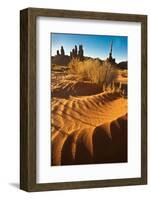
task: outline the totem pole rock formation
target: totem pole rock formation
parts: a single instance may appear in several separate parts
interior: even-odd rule
[[[64,56],[65,54],[65,52],[63,46],[61,46],[61,55]]]
[[[112,41],[110,46],[109,57],[108,56],[107,61],[113,64],[115,63],[115,58],[112,57],[112,51],[113,45],[113,41]]]
[[[84,52],[83,47],[82,45],[79,45],[79,49],[78,56],[80,60],[83,60],[84,56]]]
[[[60,55],[59,50],[57,50],[57,56]]]
[[[77,45],[75,45],[75,46],[72,50],[71,52],[70,50],[70,54],[71,60],[73,58],[77,58],[81,60],[85,59],[84,58],[84,53],[83,46],[81,45],[79,45],[79,50],[77,49]]]

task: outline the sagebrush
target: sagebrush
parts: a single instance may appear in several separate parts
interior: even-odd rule
[[[70,63],[69,62],[69,66],[71,73],[75,73],[79,75],[79,76],[85,80],[87,79],[91,81],[93,83],[99,84],[102,88],[102,90],[104,86],[107,87],[113,83],[116,78],[118,73],[117,72],[116,68],[113,66],[108,62],[101,62],[100,60],[96,59],[89,59],[82,61],[77,60],[79,59],[72,59]]]

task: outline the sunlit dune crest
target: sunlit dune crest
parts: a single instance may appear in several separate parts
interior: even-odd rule
[[[78,98],[71,97],[70,99],[54,99],[52,105],[52,116],[53,120],[52,125],[52,164],[55,165],[83,164],[94,163],[119,162],[123,160],[127,161],[127,150],[126,152],[127,144],[127,119],[126,115],[127,111],[127,99],[122,97],[120,92],[103,92],[103,93],[91,96],[86,96]]]

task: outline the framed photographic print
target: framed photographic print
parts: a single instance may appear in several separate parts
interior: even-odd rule
[[[20,188],[26,191],[37,191],[71,189],[116,186],[147,184],[147,15],[142,15],[109,13],[80,11],[47,9],[33,8],[28,8],[20,11],[20,128]]]

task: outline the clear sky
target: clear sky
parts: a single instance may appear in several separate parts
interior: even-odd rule
[[[56,55],[56,51],[62,46],[64,47],[65,53],[66,55],[70,55],[70,52],[75,45],[79,46],[81,44],[83,45],[84,53],[85,56],[89,56],[95,58],[105,59],[109,56],[110,45],[112,41],[113,43],[112,55],[114,59],[115,58],[117,63],[122,61],[126,61],[128,58],[127,59],[128,49],[128,37],[126,36],[117,36],[99,35],[95,35],[77,34],[73,34],[55,33],[51,33],[51,39],[52,43],[51,45],[52,55]]]

